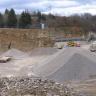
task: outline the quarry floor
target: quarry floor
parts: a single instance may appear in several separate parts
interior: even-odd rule
[[[81,47],[70,47],[72,48],[64,47],[63,49],[51,48],[37,48],[29,52],[23,52],[17,49],[11,49],[7,51],[2,53],[1,51],[0,55],[1,57],[4,56],[8,56],[12,58],[11,61],[10,61],[6,63],[0,63],[0,76],[3,77],[9,77],[7,78],[14,77],[30,76],[37,77],[46,78],[50,80],[53,80],[62,84],[62,83],[66,83],[68,87],[70,87],[73,91],[74,92],[79,94],[79,96],[96,96],[96,70],[95,72],[96,66],[96,53],[94,52],[90,52],[89,48],[90,44],[83,42],[81,43]],[[60,42],[59,44],[61,44]]]
[[[44,62],[45,63],[49,61],[60,54],[63,54],[61,53],[66,51],[66,58],[68,54],[67,50],[65,49],[68,49],[64,47],[63,49],[60,49],[48,47],[49,48],[37,48],[29,52],[23,52],[17,49],[15,49],[13,48],[5,52],[0,52],[0,57],[7,56],[12,58],[11,61],[10,61],[6,63],[0,63],[0,73],[1,77],[10,76],[8,77],[12,76],[25,75],[34,75],[34,73],[32,73],[36,67],[42,66]],[[76,47],[70,49],[72,50],[69,51],[73,51],[79,49],[82,50],[81,49],[81,48],[85,50],[88,50],[89,52],[89,44],[82,43],[82,46],[79,48],[80,47],[74,48]],[[62,43],[58,43],[59,45],[66,44],[62,42],[60,42]],[[32,68],[30,72],[30,67]],[[94,54],[96,53],[91,53]],[[23,71],[24,69],[24,73]],[[25,70],[26,69],[28,70]]]

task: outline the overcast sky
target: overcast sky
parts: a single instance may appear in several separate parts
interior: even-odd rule
[[[22,10],[29,9],[31,11],[39,10],[44,13],[51,13],[61,15],[70,15],[78,13],[80,14],[83,13],[90,13],[94,15],[96,14],[96,0],[0,0],[0,11],[3,12],[5,12],[3,11],[7,8],[14,8],[17,13],[18,11],[18,13],[22,11]]]

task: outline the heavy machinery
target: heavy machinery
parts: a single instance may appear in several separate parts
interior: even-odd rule
[[[93,41],[90,45],[90,51],[92,52],[96,52],[96,41]]]
[[[68,47],[80,47],[80,44],[73,41],[69,41],[67,44]]]
[[[11,57],[3,56],[4,57],[0,57],[0,63],[5,63],[11,60]]]

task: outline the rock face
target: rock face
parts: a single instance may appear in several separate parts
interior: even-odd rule
[[[0,78],[0,96],[72,96],[70,90],[67,86],[65,86],[62,84],[57,83],[51,80],[44,80],[39,78],[25,77],[19,77],[17,78]]]
[[[6,50],[10,48],[14,48],[26,51],[29,50],[27,51],[34,49],[32,48],[45,47],[51,46],[53,45],[53,41],[50,39],[49,38],[48,33],[46,28],[46,30],[34,29],[18,29],[14,28],[16,29],[10,29],[12,28],[8,29],[6,28],[7,29],[2,29],[1,27],[0,32],[0,51],[1,49],[5,51]]]

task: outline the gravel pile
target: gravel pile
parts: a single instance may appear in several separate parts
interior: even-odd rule
[[[57,48],[53,48],[50,47],[46,48],[37,48],[31,51],[33,52],[30,52],[30,56],[34,56],[45,55],[52,55],[56,53],[57,51],[58,53],[58,49]]]
[[[28,54],[25,53],[17,49],[11,49],[7,51],[0,56],[9,56],[14,58],[17,59],[28,57]]]
[[[46,78],[51,80],[55,80],[57,82],[62,83],[66,80],[79,80],[90,79],[90,77],[92,77],[96,76],[96,54],[95,54],[91,52],[86,49],[82,48],[77,48],[73,47],[75,48],[65,48],[57,52],[54,48],[51,49],[50,47],[49,49],[43,48],[39,50],[41,50],[40,52],[42,53],[38,53],[38,51],[34,51],[34,55],[32,56],[31,54],[30,56],[25,53],[15,49],[12,49],[4,53],[3,56],[12,56],[16,59],[9,61],[11,62],[3,63],[5,64],[0,63],[0,75],[3,77],[7,76],[7,77],[12,75],[15,76],[23,76],[27,75],[30,76],[32,75],[38,77]],[[51,51],[49,52],[46,51],[50,49]],[[52,49],[53,51],[52,55],[51,53]],[[51,54],[51,55],[49,55],[47,54]],[[22,56],[23,58],[23,59],[21,58]],[[43,51],[44,49],[44,53]],[[45,54],[46,52],[46,56]]]
[[[17,78],[0,78],[0,96],[73,96],[71,90],[71,89],[66,86],[62,84],[57,83],[51,80],[46,80],[48,79],[44,80],[39,78],[25,77],[19,77]]]
[[[44,63],[43,65],[37,68],[34,72],[35,74],[39,74],[37,75],[42,77],[46,78],[45,77],[49,79],[55,80],[59,82],[64,82],[66,80],[81,80],[88,79],[92,76],[94,76],[92,75],[96,76],[96,54],[93,53],[88,51],[89,50],[86,50],[82,48],[68,48],[64,49],[56,54],[55,56],[51,57],[51,59],[45,62]]]
[[[3,77],[7,76],[11,76],[17,74],[21,67],[19,66],[20,64],[19,65],[17,64],[18,62],[23,60],[24,58],[28,58],[28,54],[23,52],[16,49],[11,49],[7,51],[0,55],[1,57],[4,56],[8,56],[12,58],[11,60],[5,63],[0,63],[0,75],[1,77],[5,76]]]
[[[7,56],[12,57],[11,61],[4,63],[0,63],[0,76],[4,77],[7,76],[7,77],[10,76],[16,76],[20,75],[19,76],[32,74],[33,75],[34,75],[33,70],[34,69],[38,66],[40,65],[41,67],[43,61],[44,62],[47,58],[51,57],[49,56],[53,54],[58,51],[56,50],[58,49],[52,48],[41,48],[39,49],[34,49],[32,52],[28,53],[23,52],[17,49],[11,49],[7,51],[1,55],[0,54],[1,58],[3,56]],[[32,72],[31,70],[32,67]],[[44,49],[44,53],[43,51]]]

